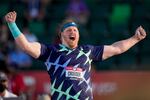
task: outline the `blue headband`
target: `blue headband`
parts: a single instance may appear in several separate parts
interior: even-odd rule
[[[61,29],[61,33],[62,32],[67,28],[71,26],[73,26],[77,27],[77,24],[74,22],[70,22],[65,24],[64,25]]]

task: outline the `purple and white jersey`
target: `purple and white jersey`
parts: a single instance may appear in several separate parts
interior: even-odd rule
[[[102,59],[103,50],[104,46],[100,46],[84,45],[78,46],[77,48],[73,49],[71,49],[62,44],[54,45],[47,45],[41,44],[41,54],[39,58],[38,59],[44,62],[47,68],[47,70],[51,80],[51,99],[54,100],[93,100],[93,98],[91,82],[90,75],[91,77],[91,62],[94,61],[101,61]]]

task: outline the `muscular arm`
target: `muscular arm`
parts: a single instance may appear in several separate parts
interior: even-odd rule
[[[104,60],[112,56],[117,55],[123,53],[129,49],[137,43],[146,37],[146,33],[144,29],[142,27],[138,27],[134,36],[133,36],[128,39],[127,39],[113,43],[112,45],[106,45],[104,46],[103,59]]]
[[[41,47],[40,43],[36,42],[29,42],[23,34],[20,34],[16,39],[15,37],[15,41],[18,46],[24,51],[30,55],[35,58],[38,58],[40,54],[40,51]]]
[[[35,58],[38,58],[40,54],[40,51],[41,47],[40,43],[36,42],[29,42],[23,34],[23,32],[22,34],[15,23],[16,19],[16,17],[17,15],[15,11],[11,12],[10,11],[7,15],[6,13],[5,19],[8,24],[9,28],[10,29],[13,36],[17,45],[24,51],[30,55]]]

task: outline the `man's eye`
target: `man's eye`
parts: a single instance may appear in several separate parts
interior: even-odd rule
[[[72,30],[67,30],[67,32],[70,32]]]
[[[73,30],[76,32],[77,32],[77,30]]]

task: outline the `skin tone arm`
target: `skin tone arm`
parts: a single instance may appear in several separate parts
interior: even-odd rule
[[[140,26],[140,27],[137,28],[135,34],[131,37],[127,39],[113,43],[112,45],[105,45],[104,47],[103,60],[104,60],[112,56],[117,55],[123,53],[129,49],[137,43],[142,40],[146,37],[146,33],[144,29]]]
[[[24,33],[20,33],[19,36],[18,35],[15,39],[16,44],[24,51],[30,55],[35,58],[38,58],[40,55],[40,51],[41,47],[40,43],[36,42],[29,42],[23,34]],[[6,13],[5,19],[7,23],[14,23],[16,20],[17,15],[15,11],[11,12],[10,11],[7,15]]]

